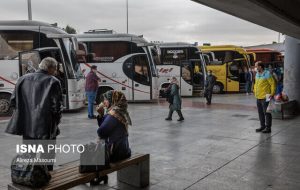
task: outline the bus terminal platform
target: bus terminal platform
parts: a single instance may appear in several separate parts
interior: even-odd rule
[[[281,190],[300,190],[300,116],[283,120],[273,119],[272,134],[255,133],[255,129],[259,127],[258,113],[256,107],[256,101],[253,95],[237,94],[222,94],[213,96],[212,105],[206,105],[205,99],[201,97],[193,98],[183,98],[183,114],[186,119],[182,122],[177,122],[177,113],[173,113],[173,121],[164,121],[168,113],[168,103],[163,99],[156,103],[133,103],[128,105],[133,124],[129,129],[129,135],[130,145],[133,152],[150,154],[150,186],[143,189],[150,190],[181,190],[185,189],[192,190]],[[83,109],[77,112],[64,113],[62,121],[60,125],[61,133],[58,137],[58,141],[69,143],[89,142],[97,138],[97,125],[96,120],[87,119],[87,109]],[[0,166],[0,189],[7,189],[7,185],[10,181],[10,161],[16,155],[15,146],[16,142],[21,142],[21,136],[12,136],[4,133],[9,118],[0,119],[0,149],[1,153]],[[91,188],[89,184],[77,186],[74,190],[96,189],[111,190],[115,189],[128,190],[138,189],[116,181],[116,173],[111,173],[109,177],[108,184],[96,186]],[[70,162],[80,157],[72,156],[67,156],[60,159],[58,165]]]

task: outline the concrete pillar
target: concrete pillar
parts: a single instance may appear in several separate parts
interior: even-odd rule
[[[288,95],[290,100],[296,100],[298,109],[299,111],[300,105],[300,40],[289,36],[286,36],[285,41],[285,48],[284,69],[284,90]]]

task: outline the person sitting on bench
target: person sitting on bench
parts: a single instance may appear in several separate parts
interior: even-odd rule
[[[122,92],[116,91],[111,90],[103,94],[103,101],[100,105],[98,111],[99,109],[98,123],[99,127],[97,131],[98,135],[101,139],[105,139],[106,142],[111,150],[110,159],[111,162],[115,162],[131,157],[131,150],[129,146],[128,137],[128,126],[131,125],[131,120],[127,110],[128,104],[125,96]]]
[[[99,129],[98,127],[97,133],[100,139],[104,139],[109,148],[110,154],[110,162],[115,162],[131,157],[131,150],[129,146],[128,137],[128,126],[132,124],[131,119],[129,115],[127,110],[128,104],[125,96],[122,92],[111,90],[102,95],[102,101],[98,107],[97,106],[97,111],[99,114],[97,118]],[[107,176],[100,178],[100,182],[102,180],[107,181]]]

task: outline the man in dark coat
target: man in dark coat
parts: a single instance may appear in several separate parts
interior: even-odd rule
[[[184,119],[183,115],[181,111],[181,103],[182,105],[181,97],[179,91],[179,83],[176,77],[172,77],[170,85],[167,90],[171,91],[167,94],[169,94],[169,113],[167,118],[165,118],[165,120],[170,121],[172,120],[172,115],[175,110],[180,118],[176,121],[183,121]]]
[[[211,69],[210,71],[209,69],[208,74],[206,78],[205,85],[205,89],[204,96],[205,96],[207,101],[207,105],[210,105],[211,103],[212,96],[213,90],[214,85],[216,81],[216,77],[213,75]]]
[[[60,123],[62,108],[62,98],[61,85],[58,79],[53,76],[57,70],[57,62],[54,58],[48,57],[43,59],[39,65],[39,70],[34,73],[30,73],[20,77],[17,83],[11,99],[11,106],[15,109],[14,113],[7,126],[6,133],[17,135],[22,135],[24,140],[55,140],[57,135],[59,135],[59,131],[58,124]],[[51,171],[51,165],[49,168]]]

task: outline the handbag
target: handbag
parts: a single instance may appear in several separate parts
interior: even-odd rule
[[[37,157],[32,154],[19,154],[13,158],[11,165],[11,176],[12,182],[18,184],[27,186],[35,188],[39,188],[44,186],[48,184],[51,178],[51,176],[45,163],[37,163],[33,160]]]
[[[105,142],[104,140],[101,140],[97,143],[91,142],[91,143],[84,145],[84,150],[80,155],[80,159],[79,172],[81,173],[85,173],[96,172],[109,168],[109,162],[110,154],[108,146]]]
[[[273,113],[271,112],[275,111],[276,105],[275,106],[275,101],[272,97],[272,99],[270,99],[268,106],[266,110],[267,113]]]
[[[166,97],[166,101],[170,103],[171,104],[173,104],[173,96],[171,94],[171,85],[166,89],[165,93]]]
[[[171,104],[173,104],[173,96],[169,94],[167,98],[167,101]]]
[[[208,89],[205,89],[204,92],[203,96],[206,97],[208,97]]]

